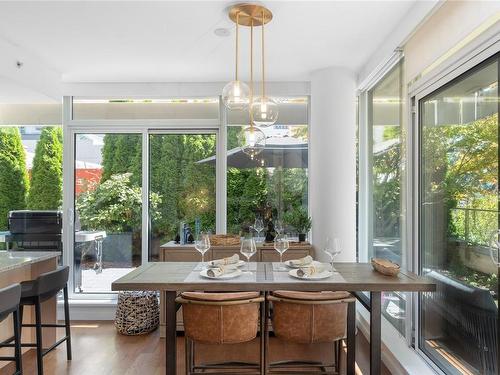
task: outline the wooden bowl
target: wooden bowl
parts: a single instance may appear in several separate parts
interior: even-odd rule
[[[372,266],[374,270],[384,275],[389,276],[397,276],[400,270],[400,265],[391,261],[387,259],[377,258],[372,258],[371,261]]]

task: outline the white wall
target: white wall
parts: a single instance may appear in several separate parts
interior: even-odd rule
[[[356,168],[355,164],[356,78],[355,73],[345,68],[332,67],[313,72],[311,76],[310,173],[310,201],[312,220],[312,242],[315,247],[318,258],[325,259],[325,255],[321,251],[326,236],[335,236],[341,239],[343,247],[343,253],[335,260],[344,261],[356,261]]]

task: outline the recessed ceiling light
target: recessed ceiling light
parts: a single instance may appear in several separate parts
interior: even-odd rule
[[[226,37],[230,35],[230,30],[226,28],[218,28],[214,30],[215,35],[216,35],[220,37]]]

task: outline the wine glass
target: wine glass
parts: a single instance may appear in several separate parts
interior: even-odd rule
[[[274,227],[277,234],[278,235],[283,234],[284,230],[284,224],[282,220],[278,218],[275,223]]]
[[[247,259],[247,273],[252,273],[250,272],[249,263],[249,259],[255,254],[257,250],[256,247],[256,243],[254,239],[252,238],[246,238],[242,240],[241,245],[240,251],[242,255],[244,255]]]
[[[202,257],[202,269],[204,269],[205,268],[204,255],[210,248],[210,239],[208,234],[206,233],[201,233],[197,240],[195,242],[195,247],[197,251],[201,253]]]
[[[263,217],[257,216],[259,217],[256,217],[253,227],[257,234],[259,242],[260,242],[260,233],[264,228],[264,222],[262,218]]]
[[[280,265],[278,269],[278,270],[282,271],[288,269],[283,265],[283,261],[282,258],[283,254],[289,247],[289,241],[287,236],[283,234],[280,234],[275,237],[274,242],[274,247],[276,251],[280,254]]]
[[[324,252],[330,257],[331,263],[332,272],[335,273],[339,273],[335,270],[334,265],[334,258],[341,253],[341,246],[340,239],[335,237],[334,238],[328,237],[327,236],[324,247]]]

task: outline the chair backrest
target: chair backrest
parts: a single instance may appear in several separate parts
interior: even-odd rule
[[[324,342],[332,342],[346,337],[347,321],[347,309],[348,303],[355,302],[355,298],[347,292],[306,292],[284,291],[277,291],[267,298],[273,303],[273,328],[276,336],[289,341],[297,343],[310,344]]]
[[[19,306],[21,294],[21,287],[18,283],[9,286],[0,290],[0,321],[2,321],[11,313],[16,310]]]
[[[69,266],[63,266],[55,270],[46,273],[40,274],[36,280],[36,291],[42,301],[50,298],[54,296],[66,286],[68,281],[69,275]]]
[[[258,292],[218,293],[207,293],[185,292],[176,301],[183,305],[183,318],[185,335],[196,342],[211,344],[220,344],[237,343],[250,341],[256,337],[258,328],[259,308],[259,304],[264,300]]]

